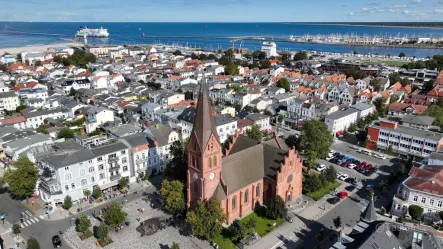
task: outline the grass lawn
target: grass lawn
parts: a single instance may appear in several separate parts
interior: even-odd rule
[[[265,215],[266,210],[265,208],[261,208],[240,220],[245,225],[250,218],[254,218],[256,221],[256,225],[255,229],[259,236],[262,237],[273,230],[285,221],[281,218],[276,220],[267,219]],[[220,235],[216,236],[214,240],[219,246],[222,249],[232,249],[236,248],[236,247],[233,241],[234,240],[233,235],[229,232],[228,228],[224,228]],[[272,227],[272,223],[276,223],[276,227]],[[252,232],[252,229],[248,229],[248,234]]]
[[[312,198],[317,201],[318,200],[322,198],[323,198],[324,195],[330,193],[333,189],[338,188],[341,184],[340,182],[336,181],[332,182],[330,182],[325,186],[319,190],[314,192],[308,193],[308,195]]]

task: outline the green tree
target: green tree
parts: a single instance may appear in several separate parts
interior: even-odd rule
[[[254,217],[250,217],[247,221],[246,225],[248,229],[255,229],[255,228],[257,224],[257,222],[255,218]]]
[[[102,196],[102,192],[100,188],[101,187],[96,186],[93,188],[92,197],[95,199],[97,199]]]
[[[341,227],[342,223],[341,218],[342,217],[338,216],[334,219],[333,220],[334,226],[337,228]]]
[[[263,85],[268,85],[270,83],[268,79],[264,79],[261,83]]]
[[[102,222],[99,226],[97,232],[97,236],[100,241],[103,241],[107,240],[108,236],[109,230],[108,224],[107,226],[106,224]]]
[[[40,125],[36,130],[36,132],[44,134],[48,134],[48,132],[44,126],[42,125]]]
[[[392,85],[396,83],[396,82],[400,82],[401,80],[400,74],[397,72],[393,72],[395,73],[391,73],[389,76],[390,84]]]
[[[324,240],[324,228],[321,228],[319,232],[316,237],[319,242],[320,240],[320,242]]]
[[[271,219],[286,218],[288,209],[287,211],[287,209],[284,200],[278,195],[271,199],[267,209],[266,210],[266,216]]]
[[[127,187],[129,182],[128,178],[124,177],[123,177],[119,180],[118,185],[119,189],[123,189]]]
[[[104,213],[104,217],[105,223],[111,227],[111,228],[115,228],[123,223],[128,213],[124,212],[121,207],[118,203],[112,202],[109,207]]]
[[[372,189],[371,188],[368,192],[367,196],[367,200],[372,200],[372,199],[374,195],[374,190]]]
[[[269,68],[271,67],[271,62],[269,60],[265,59],[261,60],[260,61],[260,67],[262,68],[266,68],[264,69]]]
[[[34,64],[35,67],[39,67],[42,66],[42,62],[40,60],[36,60]]]
[[[399,176],[403,176],[406,172],[406,168],[404,164],[401,164],[399,168],[398,167],[397,175]]]
[[[293,59],[295,60],[293,61],[307,60],[308,58],[308,56],[306,52],[305,51],[301,51],[299,52],[298,52],[295,54]]]
[[[309,69],[307,72],[308,75],[313,75],[314,74],[312,69]]]
[[[19,159],[12,163],[14,169],[10,169],[5,172],[4,177],[4,181],[8,184],[8,188],[11,194],[21,198],[26,198],[32,195],[35,189],[38,177],[39,170],[35,166],[27,157],[20,157]]]
[[[21,105],[17,107],[16,108],[16,112],[20,112],[22,110],[27,108],[27,106],[25,105]]]
[[[57,55],[53,57],[53,61],[57,63],[62,63],[63,62],[63,58],[59,55]]]
[[[290,81],[289,83],[288,79],[285,78],[281,78],[277,81],[276,86],[282,88],[284,88],[288,93],[290,90]]]
[[[180,247],[178,243],[174,242],[173,243],[171,247],[171,249],[180,249]]]
[[[379,192],[382,192],[385,187],[386,183],[385,184],[384,180],[382,180],[378,183],[377,187]]]
[[[410,205],[408,208],[409,215],[415,220],[419,220],[419,219],[423,213],[423,208],[417,205]]]
[[[426,82],[425,82],[423,86],[424,90],[427,92],[431,91],[434,88],[435,80],[430,80]]]
[[[234,85],[232,89],[237,93],[239,93],[243,91],[243,87],[239,85]]]
[[[150,174],[148,167],[145,171],[144,178],[144,180],[148,180],[150,175]]]
[[[401,79],[400,82],[403,88],[404,87],[407,85],[411,85],[411,83],[409,79],[405,77],[406,78]]]
[[[70,196],[68,195],[66,195],[64,199],[63,206],[66,210],[69,210],[72,206],[72,200]]]
[[[401,58],[405,57],[406,56],[404,52],[400,52],[398,56]]]
[[[371,86],[373,87],[374,91],[378,92],[383,89],[382,88],[382,87],[380,79],[376,78],[374,78],[370,83]]]
[[[222,54],[224,52],[223,49],[219,48],[217,51],[218,54]]]
[[[74,138],[74,131],[69,128],[63,128],[59,130],[57,138],[62,139],[60,138],[70,139]]]
[[[170,147],[170,154],[171,158],[168,162],[165,169],[164,174],[167,177],[178,180],[185,181],[187,176],[187,166],[188,162],[187,147],[186,149],[187,143],[183,143],[178,140],[177,139]]]
[[[177,50],[173,52],[173,55],[177,56],[182,55],[182,52],[179,50]]]
[[[185,100],[189,100],[193,99],[193,93],[188,91],[187,90],[184,94],[185,96]]]
[[[439,211],[438,215],[439,213],[439,217],[442,221],[443,219],[443,211]]]
[[[279,115],[278,118],[278,123],[280,123],[280,125],[283,121],[285,117],[284,115]]]
[[[434,118],[433,125],[441,127],[443,126],[443,106],[441,106],[437,104],[432,104],[434,105],[429,106],[425,112],[424,111],[424,115],[430,116]]]
[[[318,175],[314,173],[309,175],[304,178],[304,182],[303,187],[304,190],[309,193],[314,192],[318,190],[322,187],[323,184]],[[327,176],[326,179],[328,179]]]
[[[326,176],[326,180],[329,182],[334,182],[336,180],[337,172],[335,168],[331,165],[332,166],[327,167],[323,174]]]
[[[386,104],[385,101],[386,101],[383,97],[379,97],[374,101],[374,105],[376,108],[377,113],[378,111],[378,116],[383,117],[385,117],[387,112]]]
[[[255,124],[250,127],[252,128],[246,130],[246,135],[249,137],[260,141],[262,139],[263,135],[262,131],[261,131],[259,126]]]
[[[230,48],[224,52],[225,56],[229,58],[232,58],[234,55],[234,50],[231,48]]]
[[[230,61],[229,61],[226,66],[225,69],[225,74],[230,75],[239,75],[239,71],[238,64],[237,66],[234,62]]]
[[[39,243],[37,239],[33,237],[30,237],[27,241],[27,249],[40,249],[40,247]]]
[[[184,193],[184,187],[183,183],[177,180],[169,181],[166,179],[162,181],[161,193],[162,197],[172,214],[181,215],[185,210],[186,209]]]
[[[69,96],[74,97],[72,96],[76,96],[76,91],[72,86],[69,93]]]
[[[244,224],[241,223],[240,220],[237,219],[233,221],[233,222],[229,228],[230,233],[234,236],[234,238],[238,239],[238,240],[242,239],[246,236],[247,232],[247,230]]]
[[[304,124],[301,130],[301,134],[299,138],[300,142],[300,150],[304,150],[305,154],[308,158],[309,168],[314,164],[318,158],[323,158],[327,156],[329,152],[329,148],[333,141],[333,136],[328,130],[326,124],[318,120],[307,120]]]
[[[393,156],[392,155],[394,154],[394,150],[392,146],[393,145],[389,145],[386,150],[386,154]]]
[[[5,186],[5,182],[3,177],[0,177],[0,194],[2,192]]]
[[[13,234],[17,236],[21,233],[21,226],[18,224],[13,224],[12,229]]]
[[[298,139],[295,135],[291,135],[289,136],[285,139],[285,143],[287,144],[289,148],[296,148],[297,150]]]
[[[226,217],[223,211],[220,206],[220,202],[216,199],[212,198],[207,201],[198,201],[195,210],[191,211],[187,213],[187,221],[191,226],[191,230],[194,235],[200,236],[204,237],[208,239],[213,239],[216,235],[220,233],[222,229],[222,223],[225,221]]]
[[[347,131],[351,133],[353,133],[357,131],[355,123],[351,123],[348,128]]]
[[[78,232],[85,233],[91,226],[91,222],[89,218],[84,214],[83,213],[79,215],[81,216],[76,220],[76,228]]]

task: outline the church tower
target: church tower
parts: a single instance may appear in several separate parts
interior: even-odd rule
[[[218,135],[216,129],[215,121],[212,115],[211,101],[208,92],[205,77],[203,72],[198,100],[193,128],[187,150],[188,152],[188,178],[187,195],[188,193],[187,204],[188,208],[195,205],[198,200],[205,200],[211,198],[220,182],[221,172],[222,149],[220,144]]]

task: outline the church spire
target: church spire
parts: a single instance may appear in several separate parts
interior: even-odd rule
[[[201,72],[203,73],[202,79],[200,83],[200,92],[199,94],[195,118],[192,133],[194,134],[201,151],[202,152],[204,151],[211,136],[213,133],[219,143],[219,139],[217,134],[216,127],[214,119],[212,115],[211,101],[208,92],[206,83],[205,72]]]

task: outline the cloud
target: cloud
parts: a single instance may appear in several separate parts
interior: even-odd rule
[[[438,14],[443,14],[443,9],[435,9],[434,12]]]
[[[348,16],[353,16],[354,14],[354,12],[350,12],[349,11]]]
[[[370,2],[372,3],[368,3],[368,5],[373,6],[377,6],[381,4],[380,2]]]
[[[422,2],[422,0],[411,0],[410,3],[413,4],[417,4]]]

